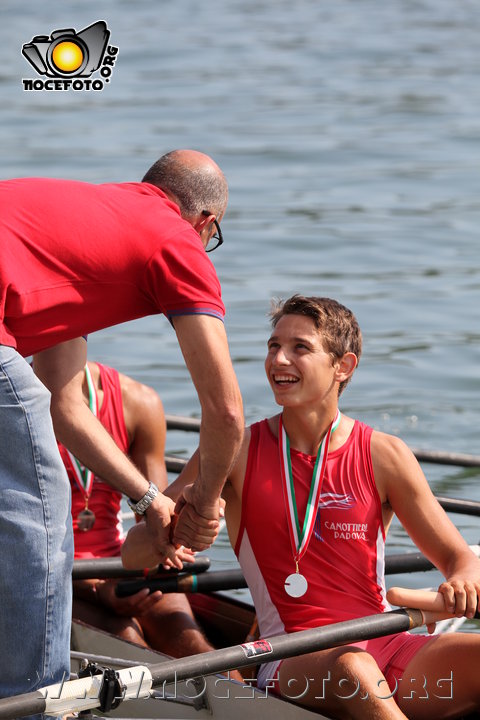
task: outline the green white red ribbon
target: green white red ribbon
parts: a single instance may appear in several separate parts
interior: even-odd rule
[[[313,532],[318,504],[321,492],[331,434],[337,429],[341,419],[341,413],[337,409],[337,413],[319,447],[313,472],[303,527],[300,528],[291,461],[290,446],[289,440],[284,428],[282,416],[279,421],[279,443],[280,465],[282,484],[287,512],[287,517],[290,539],[297,572],[300,559],[305,554]]]
[[[85,499],[86,507],[88,506],[88,499],[91,495],[94,478],[94,473],[80,463],[78,459],[67,449],[67,451],[74,474],[76,483]],[[98,398],[88,365],[85,365],[85,372],[89,396],[89,408],[96,418],[98,414]]]

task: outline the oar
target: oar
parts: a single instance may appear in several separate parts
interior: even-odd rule
[[[168,472],[176,473],[180,473],[185,465],[187,464],[188,460],[178,457],[165,455],[165,462],[166,468]]]
[[[441,496],[436,496],[437,500],[446,511],[460,514],[476,516],[480,516],[480,502],[476,501],[443,497]]]
[[[216,591],[246,588],[247,584],[241,569],[231,569],[195,575],[189,573],[181,574],[172,577],[150,578],[120,582],[116,587],[115,593],[119,597],[127,597],[145,588],[149,588],[151,592],[159,590],[165,593],[192,593],[201,592],[205,593]]]
[[[78,559],[74,561],[72,576],[74,580],[87,579],[92,579],[137,577],[144,577],[146,572],[144,569],[132,570],[128,570],[124,568],[120,557],[112,557],[109,558]],[[187,572],[192,574],[203,573],[210,567],[210,559],[205,556],[197,556],[193,562],[185,562],[181,571],[175,569],[165,570],[162,565],[148,571],[148,577],[159,575],[163,577],[168,577],[179,572]]]
[[[168,430],[177,430],[199,432],[200,428],[201,421],[198,419],[183,416],[179,416],[166,414],[165,418]]]
[[[233,669],[290,657],[401,632],[435,622],[439,619],[438,614],[425,611],[402,609],[364,617],[309,630],[268,638],[184,658],[169,660],[153,665],[131,667],[115,672],[110,669],[95,675],[49,686],[34,692],[0,700],[0,719],[7,720],[37,713],[60,714],[71,711],[78,712],[99,707],[107,713],[116,699],[147,699],[152,687],[227,671]]]
[[[423,462],[435,464],[440,464],[467,467],[480,467],[480,456],[469,454],[444,452],[438,451],[431,451],[412,448],[412,451],[419,462]]]
[[[409,553],[390,554],[385,556],[385,574],[387,575],[404,573],[408,572],[427,571],[435,568],[434,564],[419,552]],[[472,552],[478,557],[480,557],[480,545],[469,545]]]
[[[231,570],[211,571],[196,575],[184,572],[167,577],[149,577],[136,580],[120,582],[116,588],[117,597],[127,597],[145,588],[149,588],[151,592],[159,590],[165,593],[173,593],[177,592],[186,593],[205,593],[246,588],[247,584],[240,567]],[[388,554],[385,559],[385,574],[398,574],[406,572],[427,571],[435,567],[429,560],[420,553]],[[476,555],[480,557],[480,545],[469,546]]]

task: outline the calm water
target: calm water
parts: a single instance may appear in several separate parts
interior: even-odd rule
[[[223,285],[231,350],[250,421],[275,411],[263,373],[269,298],[297,293],[332,295],[354,310],[364,331],[365,349],[358,373],[345,395],[341,407],[379,429],[401,435],[411,446],[479,454],[480,338],[478,319],[480,272],[478,260],[480,99],[479,70],[480,15],[475,0],[329,0],[265,1],[213,0],[209,3],[142,0],[22,3],[1,0],[0,87],[2,95],[0,149],[3,176],[37,175],[62,176],[97,182],[138,179],[156,158],[171,148],[192,146],[214,155],[229,179],[232,200],[222,226],[227,242],[213,258]],[[19,50],[33,36],[64,27],[82,28],[100,19],[106,20],[120,54],[110,83],[103,92],[23,92],[20,78],[34,76]],[[198,416],[198,403],[182,362],[172,330],[164,318],[149,318],[102,332],[90,338],[91,357],[110,363],[159,390],[168,413]],[[424,467],[435,492],[480,500],[479,472],[428,466]],[[168,440],[168,452],[191,453],[196,438],[175,433]],[[479,540],[478,520],[453,516],[469,543]],[[218,563],[231,564],[231,555],[224,540],[211,553]],[[409,545],[399,528],[392,529],[391,552]]]

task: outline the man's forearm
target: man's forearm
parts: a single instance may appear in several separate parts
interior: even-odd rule
[[[238,412],[226,415],[203,416],[200,432],[199,457],[199,475],[195,483],[196,496],[199,502],[206,502],[216,500],[220,497],[225,482],[234,464],[241,446],[244,430],[243,414],[240,407]]]
[[[148,481],[138,470],[116,444],[110,435],[94,416],[86,405],[83,403],[64,413],[61,408],[52,408],[52,416],[54,420],[54,428],[58,439],[87,467],[96,475],[120,491],[138,501],[144,495],[148,488]]]
[[[202,314],[194,316],[182,316],[175,318],[174,322],[177,335],[185,360],[198,394],[202,413],[199,452],[200,461],[199,476],[195,483],[194,496],[196,505],[200,506],[213,505],[213,499],[218,500],[224,484],[239,451],[243,435],[244,425],[242,401],[237,379],[231,361],[225,329],[223,323],[215,318]]]
[[[148,482],[123,453],[84,401],[83,392],[84,371],[86,362],[86,341],[82,338],[76,338],[37,354],[33,363],[35,372],[51,393],[51,415],[57,439],[83,464],[100,477],[117,489],[135,499],[143,497],[148,487]]]

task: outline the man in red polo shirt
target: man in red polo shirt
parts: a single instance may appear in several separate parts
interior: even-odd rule
[[[82,386],[87,344],[83,336],[109,326],[152,314],[165,314],[173,326],[202,407],[201,468],[196,483],[188,490],[173,541],[201,550],[209,545],[217,530],[219,494],[237,453],[243,434],[242,404],[222,321],[224,312],[219,282],[207,252],[219,242],[214,236],[226,208],[228,192],[224,175],[211,158],[193,150],[176,150],[160,158],[139,183],[97,185],[53,179],[17,179],[0,182],[0,426],[3,440],[0,451],[0,490],[2,494],[0,586],[0,645],[0,697],[27,691],[59,679],[70,669],[68,663],[72,545],[68,485],[58,452],[52,421],[58,439],[86,466],[131,498],[137,513],[144,513],[154,543],[162,557],[177,563],[169,535],[173,503],[150,484],[121,451],[83,402]],[[23,357],[34,355],[37,379]],[[29,638],[28,646],[18,644],[19,635]]]

